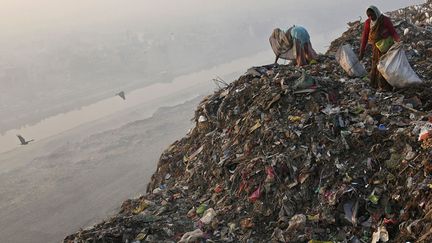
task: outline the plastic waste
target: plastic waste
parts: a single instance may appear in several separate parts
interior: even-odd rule
[[[376,203],[377,205],[379,201],[379,197],[373,194],[371,194],[368,198],[370,202],[371,202],[376,205]]]
[[[394,43],[393,37],[390,36],[390,37],[383,39],[375,43],[375,46],[379,49],[381,53],[386,53]]]
[[[139,204],[135,209],[134,208],[132,212],[135,214],[137,214],[143,211],[148,207],[149,207],[150,203],[146,200],[142,200],[142,202],[141,200]]]
[[[270,183],[274,182],[275,178],[275,173],[273,167],[269,166],[266,168],[266,172],[267,176],[265,180],[266,183]]]
[[[427,139],[432,136],[431,135],[432,130],[428,127],[423,127],[420,132],[419,134],[418,141],[422,141]]]
[[[199,115],[198,122],[206,122],[207,120],[207,118],[205,116],[201,115],[200,117]]]
[[[335,57],[337,61],[340,65],[347,73],[349,76],[354,77],[362,77],[368,74],[364,66],[359,60],[357,57],[357,55],[353,52],[352,47],[349,43],[344,45],[340,46],[336,53]]]
[[[359,203],[357,200],[355,203],[351,202],[345,203],[344,206],[345,218],[355,226],[357,225],[357,215],[359,207]]]
[[[317,60],[313,59],[308,63],[311,65],[317,64],[319,62]]]
[[[252,202],[254,202],[258,200],[261,196],[261,187],[259,187],[249,196],[249,200]]]
[[[288,116],[288,120],[290,120],[292,122],[300,122],[302,119],[302,117],[298,116],[290,116],[292,115]]]
[[[381,131],[386,131],[389,129],[384,125],[386,124],[379,124],[378,126],[378,130]]]
[[[207,208],[207,205],[203,203],[196,209],[196,214],[201,215],[204,213]]]
[[[188,211],[187,216],[189,218],[194,218],[196,215],[196,209],[197,208],[193,207]]]
[[[300,78],[296,80],[295,84],[293,86],[294,89],[297,90],[312,89],[316,89],[318,85],[317,81],[312,77],[304,72],[302,72],[302,74]]]
[[[296,214],[290,219],[288,228],[287,229],[288,231],[291,230],[301,229],[305,227],[306,223],[306,221],[307,217],[303,214]]]
[[[388,232],[385,227],[386,226],[381,226],[372,234],[372,238],[371,243],[386,242],[390,241],[389,240],[389,236]]]
[[[152,192],[153,194],[157,194],[163,191],[161,188],[155,188]]]
[[[214,192],[217,193],[219,193],[223,191],[223,186],[219,185],[218,185],[214,188]]]
[[[389,50],[387,53],[382,56],[379,62],[378,67],[379,71],[391,86],[401,88],[413,85],[422,83],[422,81],[414,71],[409,63],[402,46],[401,43],[395,43]]]
[[[214,209],[212,208],[210,208],[206,210],[203,217],[200,220],[201,222],[205,224],[209,224],[213,219],[216,215],[216,213]]]
[[[200,229],[196,229],[196,230],[189,232],[185,233],[181,238],[179,242],[180,243],[191,243],[196,241],[203,237],[204,235],[203,231]]]

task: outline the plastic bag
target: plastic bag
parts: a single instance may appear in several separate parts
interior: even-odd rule
[[[376,47],[380,50],[381,53],[386,53],[391,47],[394,43],[394,41],[392,37],[390,35],[390,37],[383,39],[375,43]]]
[[[401,43],[395,43],[389,50],[387,53],[381,56],[380,60],[378,64],[378,70],[391,86],[401,88],[413,85],[422,83],[422,81],[417,75],[411,67],[408,61],[402,46]]]
[[[351,46],[350,44],[346,44],[342,46],[341,46],[336,53],[335,57],[338,62],[342,68],[346,71],[349,76],[354,77],[362,77],[366,75],[367,75],[367,73],[363,64],[359,61],[357,57],[353,51]]]
[[[261,187],[259,187],[249,196],[249,200],[252,202],[254,202],[258,200],[261,196]]]
[[[293,86],[294,91],[295,90],[304,89],[310,89],[317,88],[318,84],[316,80],[312,77],[304,72],[303,71],[301,77],[296,80]]]
[[[181,238],[179,242],[180,243],[194,242],[203,237],[204,236],[204,232],[200,229],[196,229],[196,230],[190,232],[186,232]]]
[[[203,216],[200,220],[203,224],[208,224],[213,220],[216,215],[217,214],[213,208],[210,208],[206,210]]]

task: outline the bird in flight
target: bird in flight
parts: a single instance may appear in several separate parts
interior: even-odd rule
[[[17,136],[21,143],[21,145],[27,145],[28,143],[33,141],[33,139],[26,141],[21,135],[17,135]]]
[[[125,95],[124,91],[122,91],[116,94],[116,95],[120,96],[124,101],[125,99]]]

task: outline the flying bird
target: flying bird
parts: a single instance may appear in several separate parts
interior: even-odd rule
[[[125,95],[124,91],[122,91],[116,94],[116,95],[120,96],[124,101],[125,99]]]
[[[21,143],[21,145],[27,145],[28,143],[33,141],[33,139],[26,141],[21,135],[17,135],[17,136]]]

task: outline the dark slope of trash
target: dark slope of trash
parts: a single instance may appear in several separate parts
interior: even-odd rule
[[[194,118],[196,125],[184,138],[175,142],[161,155],[157,170],[148,186],[148,195],[125,201],[119,213],[99,224],[66,237],[65,242],[309,242],[432,242],[432,58],[431,23],[424,13],[432,14],[431,2],[389,13],[401,34],[410,63],[425,83],[416,87],[388,92],[378,92],[370,87],[365,79],[349,78],[331,56],[341,44],[350,43],[357,48],[361,29],[360,22],[351,23],[349,29],[332,44],[327,55],[321,55],[318,64],[299,69],[292,66],[267,66],[251,68],[247,73],[204,99],[196,110]]]

